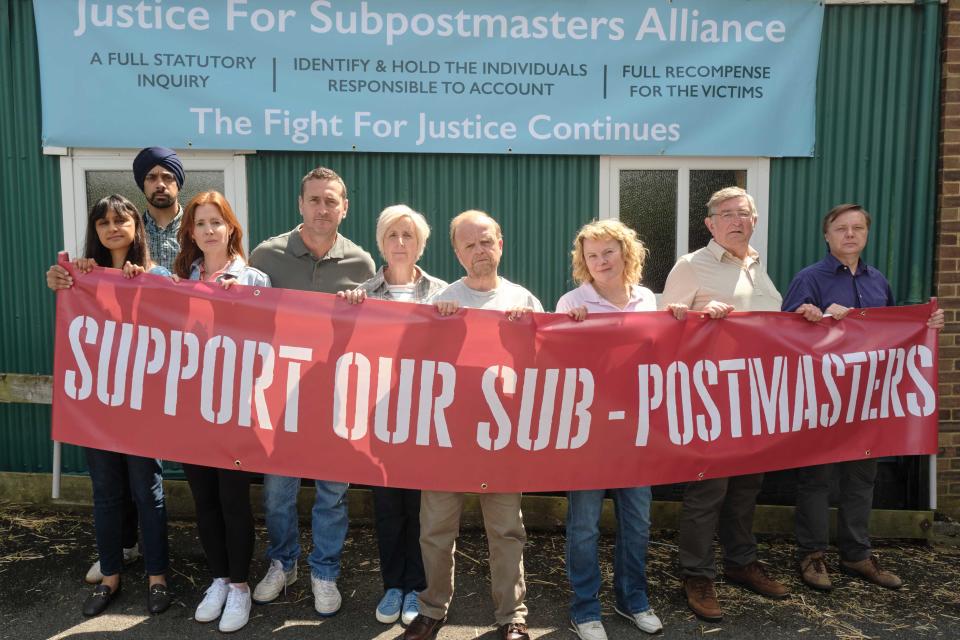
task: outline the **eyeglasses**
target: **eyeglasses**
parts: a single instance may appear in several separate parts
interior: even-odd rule
[[[736,211],[730,211],[710,214],[710,217],[718,217],[724,222],[730,222],[737,218],[743,221],[746,221],[752,219],[754,214],[749,210],[745,209],[741,209]]]

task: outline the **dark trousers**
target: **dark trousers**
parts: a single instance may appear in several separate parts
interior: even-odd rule
[[[871,549],[868,531],[874,488],[878,467],[875,459],[842,462],[797,469],[798,489],[795,514],[796,537],[800,559],[816,551],[826,551],[829,540],[829,499],[831,474],[835,469],[839,476],[840,497],[838,501],[837,544],[841,559],[849,561],[859,561],[870,557]]]
[[[122,547],[128,546],[122,535],[124,518],[123,497],[125,489],[136,503],[134,513],[139,515],[140,526],[143,533],[143,553],[146,572],[150,575],[161,575],[167,571],[169,557],[167,533],[167,516],[165,507],[160,460],[95,449],[87,448],[85,452],[93,491],[95,536],[103,576],[117,575],[122,569]]]
[[[122,511],[121,534],[121,541],[123,548],[130,548],[136,545],[138,541],[138,512],[130,489],[129,478],[129,474],[124,466],[123,472],[125,477],[125,482],[122,483],[123,491],[121,506]]]
[[[685,491],[679,525],[679,564],[683,576],[701,576],[713,579],[716,575],[713,546],[713,535],[718,532],[725,565],[739,567],[756,561],[756,541],[752,531],[756,500],[763,481],[763,473],[725,478],[711,479],[689,483]]]
[[[426,587],[426,583],[419,539],[420,535],[420,490],[373,487],[373,493],[375,512],[375,521],[384,589],[397,588],[405,591],[423,591]]]
[[[229,577],[231,582],[240,583],[247,581],[255,542],[254,523],[250,499],[250,474],[242,471],[184,464],[183,468],[191,489],[196,509],[198,533],[213,578]]]

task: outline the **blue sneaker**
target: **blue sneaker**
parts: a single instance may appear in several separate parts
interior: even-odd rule
[[[409,625],[419,613],[418,591],[410,591],[404,595],[402,609],[401,624],[405,627]]]
[[[376,611],[376,619],[380,622],[386,624],[391,624],[395,622],[400,618],[403,601],[403,593],[401,589],[395,588],[390,588],[385,592],[378,605]]]

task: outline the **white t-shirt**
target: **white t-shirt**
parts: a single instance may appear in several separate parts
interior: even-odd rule
[[[461,307],[504,311],[518,307],[530,307],[536,312],[543,312],[543,307],[539,300],[530,292],[521,286],[500,277],[499,284],[495,289],[488,291],[478,291],[470,288],[461,279],[449,285],[434,296],[429,302],[434,303],[440,301],[457,301]]]

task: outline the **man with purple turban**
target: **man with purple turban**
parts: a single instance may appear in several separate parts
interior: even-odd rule
[[[173,261],[179,250],[177,235],[182,217],[182,208],[178,200],[179,192],[185,181],[185,175],[182,163],[174,150],[163,147],[148,147],[139,152],[133,162],[133,170],[135,181],[147,200],[148,207],[142,214],[149,243],[150,255],[154,262],[172,270]]]

